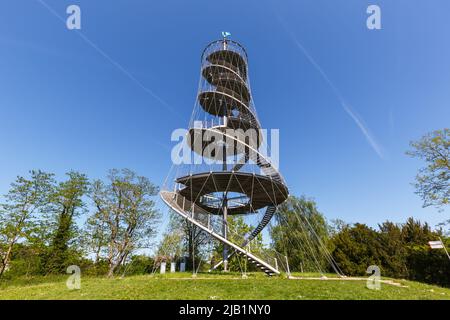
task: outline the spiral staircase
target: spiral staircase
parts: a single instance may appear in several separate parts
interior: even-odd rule
[[[223,243],[223,260],[216,264],[213,269],[222,266],[226,272],[229,259],[235,254],[245,258],[270,276],[280,273],[277,267],[248,251],[248,244],[260,234],[270,221],[279,205],[287,199],[289,193],[285,182],[278,170],[259,149],[263,141],[260,124],[254,108],[248,77],[247,55],[244,48],[237,42],[225,38],[208,44],[202,55],[201,82],[196,102],[198,110],[194,112],[186,142],[192,152],[203,158],[220,164],[220,170],[215,167],[208,170],[196,170],[194,163],[186,175],[177,176],[173,180],[173,188],[166,188],[159,193],[163,201],[173,210],[192,224],[202,229],[215,239]],[[246,215],[260,213],[260,219],[249,233],[245,235],[239,243],[230,239],[227,221],[228,215]],[[220,217],[222,221],[222,230],[213,229],[210,223],[210,216]],[[195,116],[200,113],[206,114],[204,121],[199,116],[196,122]],[[251,166],[256,166],[258,172],[247,169]]]

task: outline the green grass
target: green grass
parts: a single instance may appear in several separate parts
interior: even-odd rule
[[[68,290],[65,284],[67,277],[63,276],[28,278],[0,282],[0,299],[251,299],[294,299],[298,300],[313,299],[450,299],[450,289],[443,288],[409,281],[396,281],[408,287],[400,287],[384,284],[379,291],[366,289],[366,281],[320,280],[289,280],[282,277],[268,278],[261,274],[249,274],[248,278],[244,279],[238,274],[200,274],[194,279],[191,274],[185,273],[175,273],[177,274],[132,276],[123,278],[108,279],[103,277],[81,277],[81,290]]]

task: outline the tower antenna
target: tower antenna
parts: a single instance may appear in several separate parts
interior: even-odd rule
[[[222,31],[223,43],[223,50],[227,50],[227,38],[231,36],[231,33],[226,31]]]

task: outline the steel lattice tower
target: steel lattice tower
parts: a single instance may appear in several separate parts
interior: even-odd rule
[[[200,83],[196,101],[190,124],[186,142],[194,158],[203,160],[207,164],[197,162],[179,165],[170,179],[170,174],[160,194],[162,199],[169,207],[188,221],[211,235],[215,239],[223,243],[223,259],[214,268],[222,264],[226,272],[228,260],[233,254],[239,254],[258,266],[269,275],[279,274],[277,268],[247,250],[247,246],[269,223],[278,206],[288,198],[288,189],[279,171],[259,149],[264,143],[264,137],[261,133],[261,126],[254,107],[248,75],[248,62],[246,50],[237,42],[225,38],[209,44],[202,53]],[[229,235],[230,231],[226,220],[229,215],[255,216],[253,229],[245,235]]]

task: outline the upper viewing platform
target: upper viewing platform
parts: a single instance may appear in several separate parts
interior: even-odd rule
[[[243,46],[237,42],[232,40],[227,39],[223,39],[214,41],[207,45],[202,54],[201,58],[201,62],[203,66],[214,65],[219,65],[230,69],[235,72],[245,81],[247,77],[247,65],[248,59],[247,54]]]

